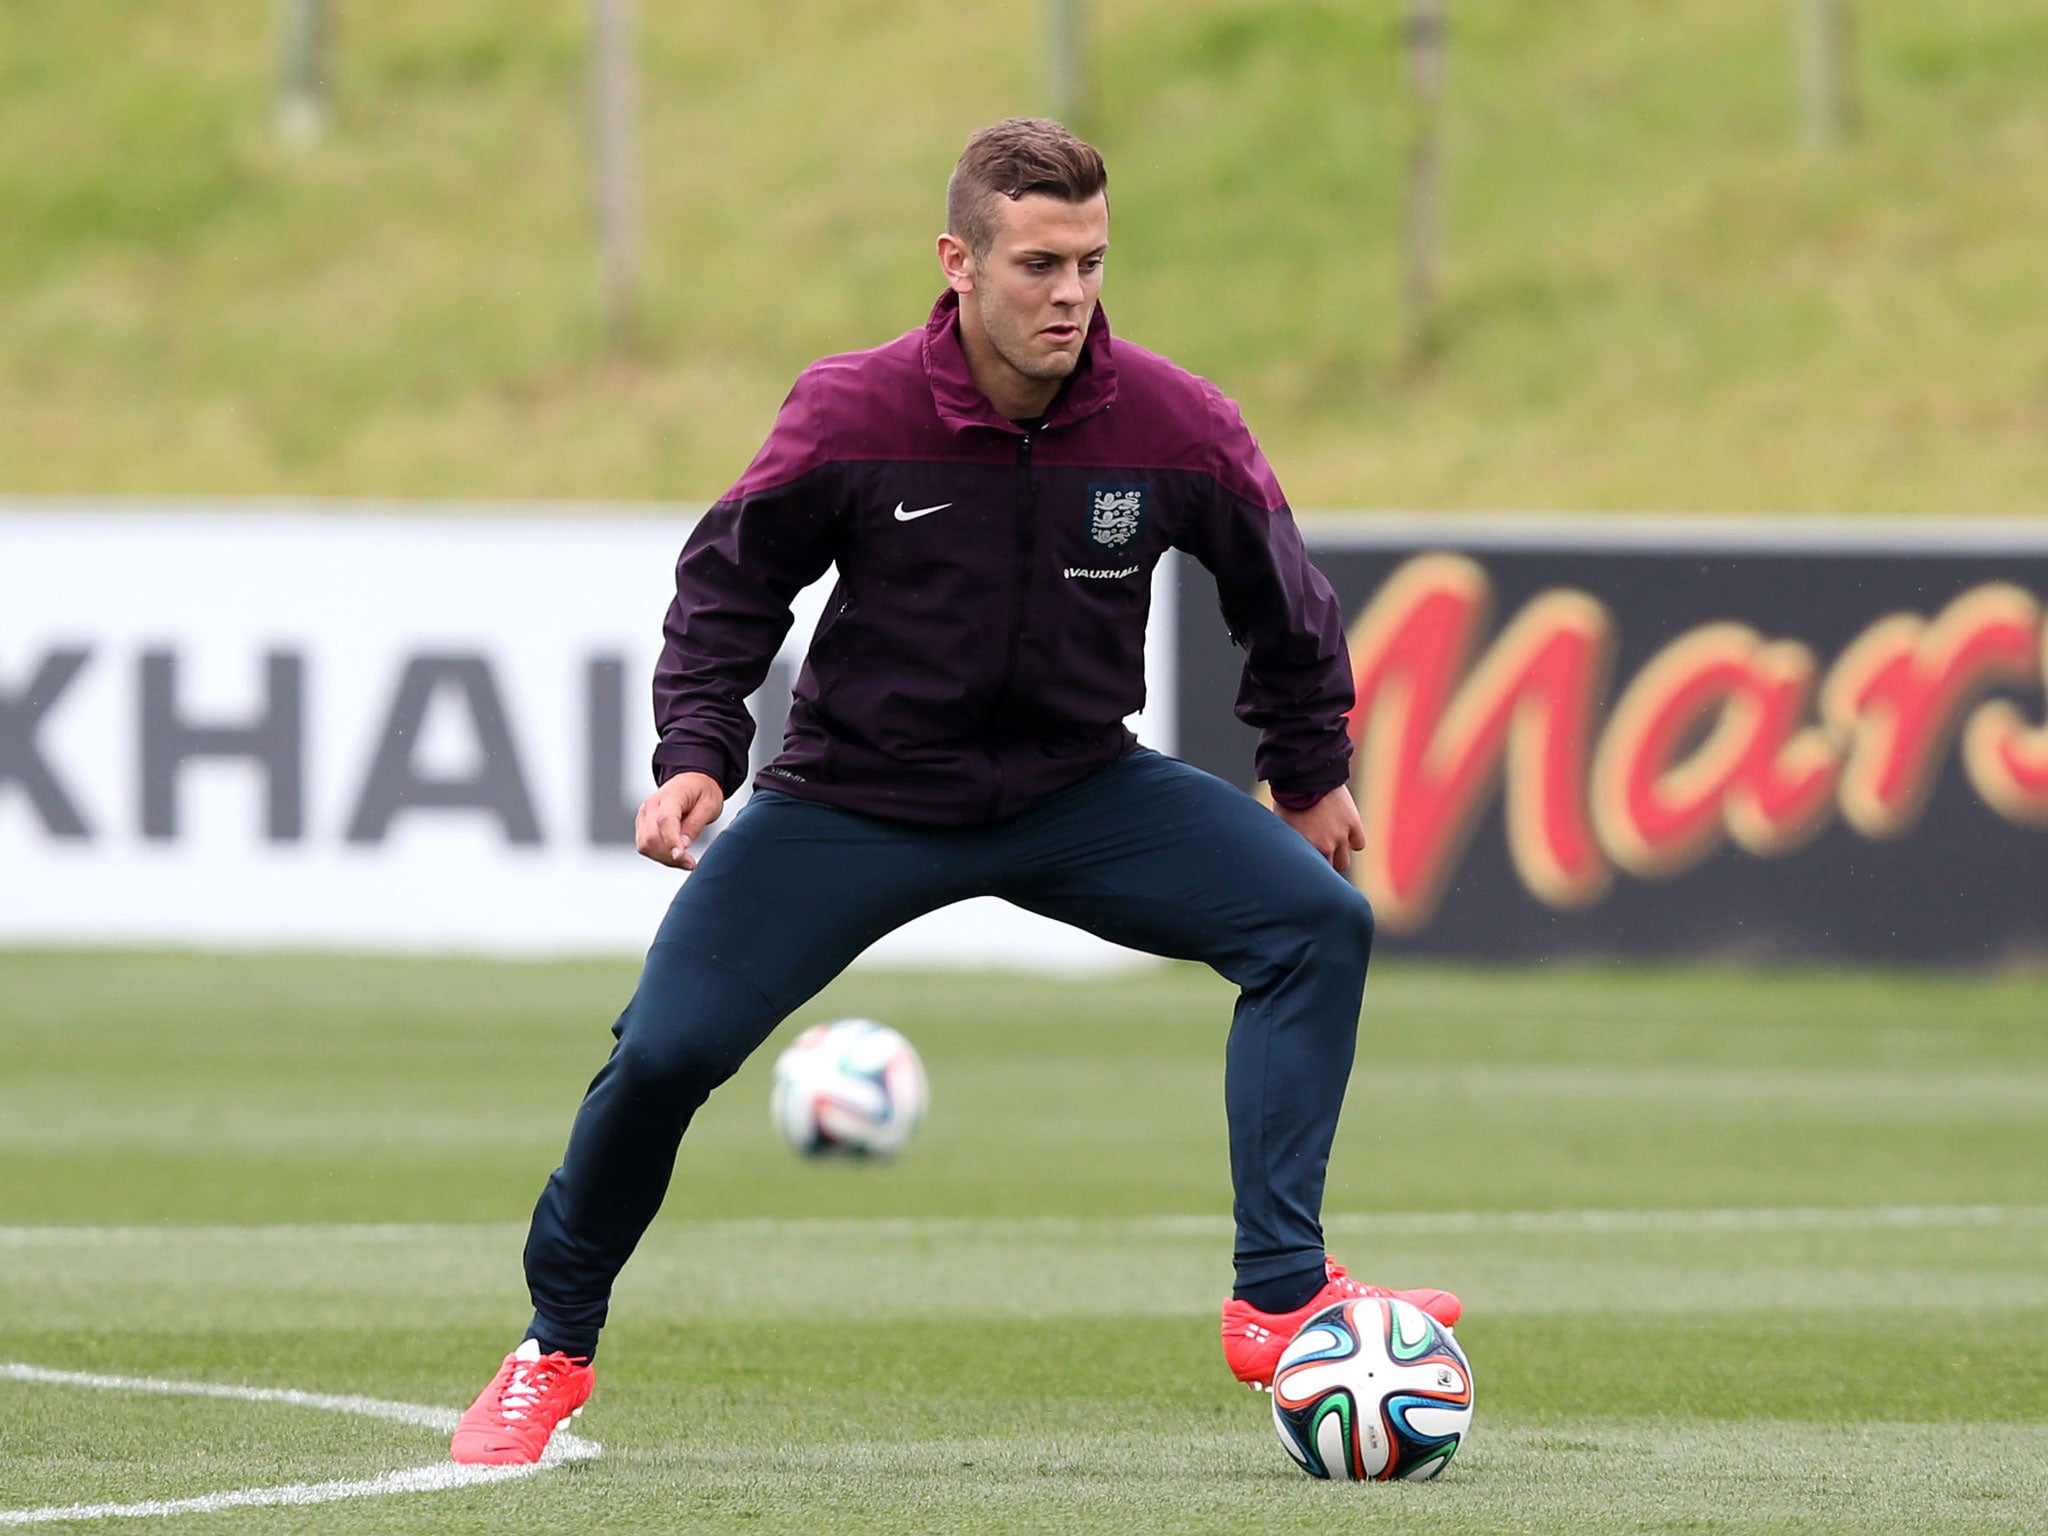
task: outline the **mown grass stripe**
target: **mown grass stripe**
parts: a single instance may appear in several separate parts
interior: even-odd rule
[[[1544,1235],[1658,1233],[1685,1234],[1983,1229],[2048,1225],[2048,1205],[1900,1205],[1852,1208],[1761,1208],[1341,1213],[1326,1216],[1324,1226],[1331,1233],[1360,1236]],[[737,1218],[669,1223],[669,1228],[706,1235],[804,1235],[891,1238],[967,1236],[1206,1238],[1231,1232],[1227,1217],[1201,1215],[1155,1215],[1130,1217],[970,1217],[936,1216]],[[0,1226],[0,1247],[115,1247],[127,1245],[202,1244],[411,1243],[440,1236],[467,1237],[523,1230],[513,1223],[346,1223],[183,1226]]]

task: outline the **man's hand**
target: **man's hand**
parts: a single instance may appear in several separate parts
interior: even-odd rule
[[[1275,804],[1275,812],[1282,820],[1305,838],[1339,872],[1348,871],[1352,852],[1364,849],[1365,841],[1360,815],[1348,786],[1334,788],[1307,811],[1293,812]]]
[[[690,848],[697,837],[722,811],[725,796],[716,780],[700,772],[683,772],[667,780],[643,801],[636,816],[636,845],[639,853],[659,863],[686,871],[695,869],[697,860]]]

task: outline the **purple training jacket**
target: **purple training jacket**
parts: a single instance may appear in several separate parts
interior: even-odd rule
[[[1214,574],[1229,631],[1248,652],[1236,713],[1261,733],[1256,773],[1291,796],[1328,791],[1347,780],[1352,685],[1339,603],[1307,555],[1276,480],[1231,400],[1161,356],[1113,338],[1098,306],[1078,368],[1040,424],[1007,421],[975,387],[959,337],[956,294],[946,292],[925,326],[876,349],[822,359],[800,375],[754,463],[696,526],[681,555],[654,687],[657,780],[701,770],[731,794],[745,778],[753,722],[742,701],[761,683],[789,626],[794,595],[835,564],[839,575],[796,685],[782,751],[756,785],[900,821],[959,826],[1004,820],[1119,758],[1136,744],[1123,719],[1144,705],[1143,644],[1153,567],[1167,548],[1186,550]]]

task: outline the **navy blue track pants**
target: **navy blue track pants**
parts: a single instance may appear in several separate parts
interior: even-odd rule
[[[878,938],[921,914],[972,896],[993,895],[1141,951],[1206,962],[1242,989],[1226,1047],[1225,1081],[1239,1285],[1278,1279],[1319,1266],[1323,1252],[1319,1215],[1329,1153],[1353,1056],[1374,924],[1368,902],[1300,836],[1238,789],[1172,758],[1142,748],[1005,823],[978,828],[928,828],[862,815],[768,791],[757,792],[682,885],[650,949],[635,995],[613,1028],[618,1043],[584,1097],[566,1151],[537,1204],[524,1257],[538,1338],[572,1353],[593,1353],[615,1279],[666,1196],[680,1140],[696,1110],[783,1021]]]

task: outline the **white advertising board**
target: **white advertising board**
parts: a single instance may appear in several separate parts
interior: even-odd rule
[[[639,952],[651,937],[679,877],[632,852],[631,811],[651,785],[649,681],[689,511],[329,506],[123,506],[19,503],[0,507],[0,944],[149,944],[471,951],[512,955]],[[895,963],[1096,968],[1137,957],[992,899],[937,912],[880,942],[868,958]],[[824,597],[823,585],[801,596],[789,639],[755,701],[760,761],[778,741],[790,683]],[[1173,750],[1172,601],[1157,590],[1143,739]]]

